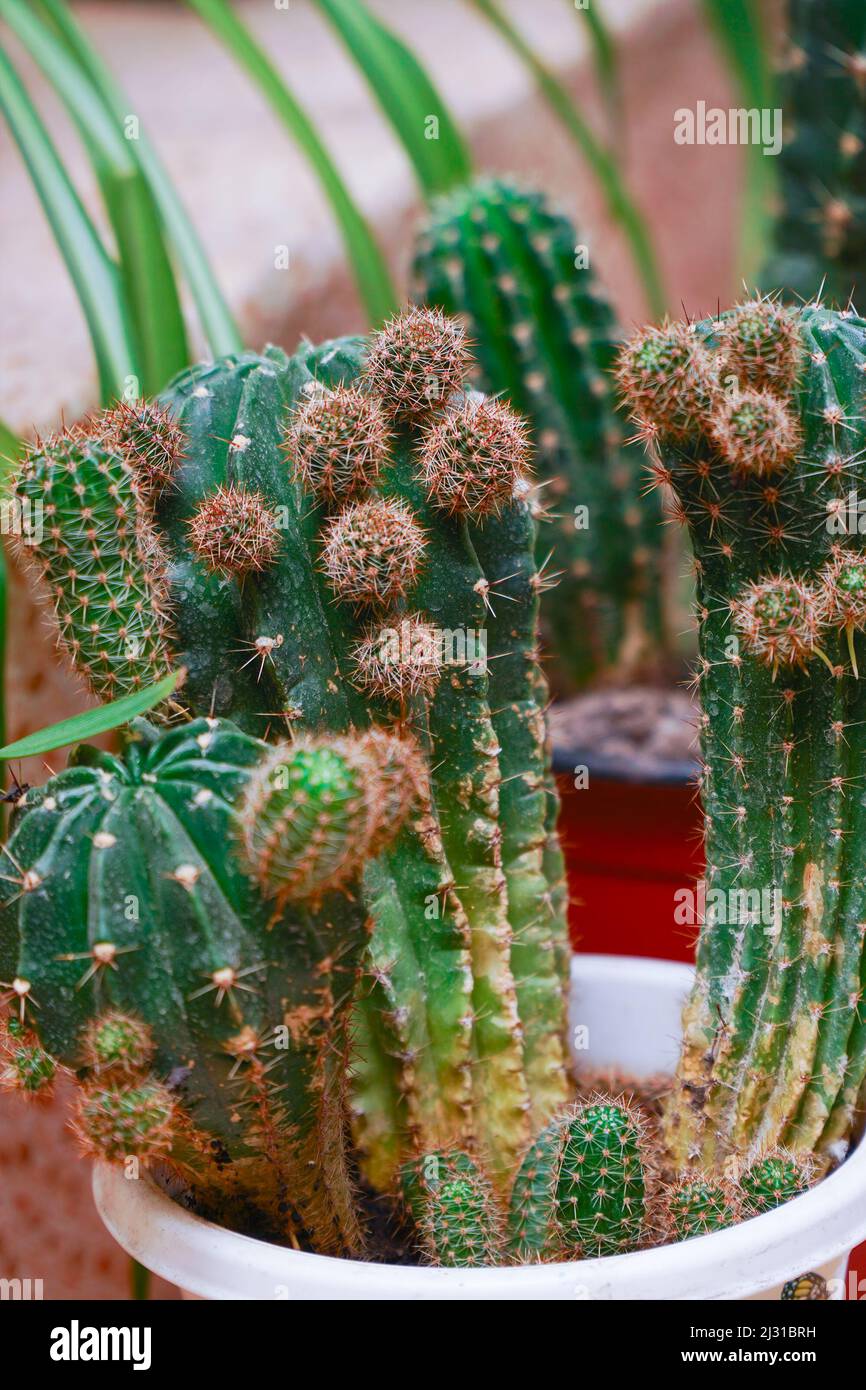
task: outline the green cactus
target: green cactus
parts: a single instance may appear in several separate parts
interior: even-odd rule
[[[464,318],[477,354],[476,382],[484,391],[505,397],[530,423],[542,493],[554,524],[540,528],[536,552],[542,569],[549,560],[562,578],[545,593],[542,610],[562,679],[579,684],[593,677],[661,669],[670,661],[671,645],[662,579],[664,564],[660,507],[640,502],[641,453],[625,441],[625,423],[619,416],[606,378],[618,334],[613,317],[588,266],[579,262],[578,232],[536,192],[525,192],[506,181],[485,179],[440,200],[418,241],[414,269],[416,298]]]
[[[647,1170],[643,1125],[635,1109],[599,1096],[592,1102],[579,1106],[570,1122],[560,1156],[555,1189],[556,1220],[561,1241],[567,1250],[579,1250],[585,1257],[620,1253],[636,1247],[641,1241],[646,1226]]]
[[[24,511],[37,524],[23,552],[41,577],[56,612],[59,643],[95,694],[106,700],[122,697],[165,676],[171,667],[168,592],[159,538],[152,522],[148,497],[136,471],[120,454],[75,432],[31,447],[16,478],[14,495]]]
[[[502,1219],[491,1182],[469,1155],[459,1151],[436,1151],[404,1165],[401,1176],[404,1197],[414,1220],[424,1256],[431,1263],[441,1267],[462,1268],[499,1264],[503,1258]]]
[[[797,1156],[780,1149],[765,1155],[748,1166],[740,1180],[744,1213],[755,1215],[774,1208],[807,1190],[813,1181],[814,1171],[808,1157]]]
[[[688,524],[695,556],[700,654],[695,683],[700,695],[708,910],[698,941],[696,982],[684,1014],[684,1042],[674,1094],[667,1108],[666,1135],[675,1166],[721,1173],[727,1158],[783,1144],[797,1154],[816,1152],[822,1168],[845,1152],[866,1070],[866,1014],[862,1006],[866,885],[856,859],[863,813],[857,788],[866,696],[862,679],[864,610],[859,595],[863,556],[855,499],[864,486],[866,323],[852,315],[813,306],[787,311],[771,301],[755,301],[688,331],[682,324],[641,331],[622,351],[620,381],[650,445],[656,479],[674,489],[680,519]],[[760,415],[764,424],[755,432],[747,422]]]
[[[250,931],[269,921],[339,919],[297,968],[289,1012],[310,1033],[280,1094],[280,1116],[300,1115],[298,1146],[326,1108],[339,1141],[340,1090],[345,1074],[345,1043],[313,1047],[331,1027],[304,993],[315,977],[318,1000],[330,999],[338,1031],[354,967],[358,921],[369,927],[352,1028],[354,1136],[364,1176],[381,1191],[393,1191],[401,1163],[419,1153],[477,1149],[494,1184],[504,1187],[530,1138],[568,1098],[565,1029],[568,947],[564,871],[555,833],[557,806],[545,730],[546,689],[537,653],[538,576],[527,438],[521,422],[504,404],[461,391],[469,360],[462,329],[441,314],[415,308],[370,339],[243,354],[184,372],[159,400],[95,420],[74,447],[107,459],[104,475],[127,489],[111,502],[119,533],[130,531],[153,576],[171,599],[164,641],[185,669],[184,714],[234,722],[239,747],[255,746],[255,768],[225,775],[240,826],[231,869],[257,906]],[[183,1056],[185,1027],[114,989],[109,1004],[152,1032],[157,1080],[170,1044]],[[82,1015],[77,1033],[53,1049],[79,1066],[86,1050],[95,1086],[113,1094],[130,1084],[119,1062],[106,1069]],[[157,893],[154,951],[169,951],[166,890],[142,838],[130,851],[147,909]],[[317,1248],[354,1244],[346,1185],[330,1228],[315,1208]],[[239,985],[228,990],[250,1013],[249,1031],[234,1029],[252,1051],[265,1023],[262,982],[253,1001]],[[276,979],[289,961],[249,949],[243,959],[266,960]],[[255,736],[274,742],[288,727],[295,742],[264,754]],[[61,471],[66,441],[58,441],[43,466]],[[224,998],[224,964],[212,966],[214,998]],[[124,1048],[105,1018],[101,1046]],[[216,1083],[239,1060],[218,1056]],[[110,980],[134,974],[131,953]],[[214,1058],[192,1072],[204,1087]],[[317,1166],[316,1183],[333,1176],[327,1163]],[[191,1083],[196,1134],[201,1108]]]
[[[37,1037],[19,1018],[12,1016],[2,1021],[3,1031],[0,1037],[0,1058],[5,1058],[0,1070],[0,1089],[19,1092],[25,1096],[43,1095],[50,1092],[57,1073],[57,1062],[42,1046]]]
[[[767,292],[782,291],[786,297],[808,301],[821,294],[840,307],[863,300],[866,281],[866,14],[859,0],[788,0],[788,43],[784,57],[781,98],[786,133],[779,161],[781,180],[781,206],[774,225],[773,250],[761,277]]]
[[[664,1213],[666,1226],[675,1240],[685,1240],[717,1231],[736,1223],[740,1218],[741,1206],[739,1193],[733,1184],[709,1179],[702,1174],[685,1174],[664,1191]]]
[[[635,1109],[602,1094],[589,1101],[562,1111],[540,1134],[527,1151],[512,1187],[508,1220],[508,1242],[511,1253],[520,1260],[585,1257],[621,1253],[639,1245],[647,1228],[647,1202],[650,1167],[642,1120]]]
[[[346,883],[345,866],[332,857],[333,840],[367,824],[379,784],[362,789],[349,812],[342,798],[346,776],[372,755],[359,739],[334,748],[308,743],[271,749],[224,721],[200,719],[161,734],[142,721],[133,725],[122,758],[82,746],[66,769],[29,796],[10,837],[0,899],[0,972],[16,981],[26,1021],[9,1024],[14,1034],[31,1025],[50,1054],[84,1076],[74,1124],[86,1152],[108,1157],[166,1157],[191,1172],[207,1209],[223,1212],[226,1195],[251,1203],[280,1232],[304,1231],[316,1249],[339,1251],[362,1246],[343,1143],[348,1014],[364,932],[364,911],[356,895],[333,891],[332,883]],[[307,874],[275,903],[259,892],[250,854],[266,837],[249,829],[262,810],[248,790],[278,755],[307,834]],[[316,909],[287,900],[311,880],[317,884]],[[289,825],[291,847],[297,846],[297,828]],[[12,1037],[19,1051],[30,1035]],[[290,776],[301,763],[303,779]]]

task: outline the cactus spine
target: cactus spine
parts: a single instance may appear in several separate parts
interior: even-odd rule
[[[821,294],[840,307],[861,301],[866,287],[866,99],[866,15],[857,0],[788,0],[788,41],[783,66],[781,99],[786,133],[779,159],[782,205],[775,222],[773,251],[762,277],[765,290],[808,301]]]
[[[469,1155],[459,1151],[438,1151],[406,1164],[401,1175],[404,1197],[415,1221],[423,1253],[429,1262],[442,1267],[474,1267],[501,1263],[503,1258],[502,1221],[492,1183]]]
[[[551,209],[541,194],[524,192],[505,181],[484,180],[446,197],[437,205],[417,244],[414,270],[417,299],[464,317],[477,352],[476,384],[492,395],[502,394],[530,422],[543,495],[554,524],[540,528],[537,553],[540,565],[550,561],[562,578],[545,594],[542,610],[564,678],[578,684],[601,674],[628,675],[641,668],[659,668],[670,655],[664,606],[661,514],[656,504],[641,505],[639,495],[640,453],[624,441],[624,422],[619,418],[606,378],[617,332],[610,309],[601,295],[588,266],[578,264],[578,235],[568,220]]]
[[[733,1224],[739,1219],[741,1208],[739,1194],[732,1183],[713,1182],[701,1174],[686,1174],[668,1189],[664,1196],[664,1208],[668,1229],[675,1240],[683,1240],[712,1233]]]
[[[845,1151],[866,1069],[866,1021],[862,1004],[866,884],[855,855],[862,829],[857,785],[864,697],[862,619],[856,598],[862,555],[860,536],[848,523],[848,495],[864,484],[866,325],[856,317],[813,306],[791,311],[758,300],[687,332],[681,325],[640,331],[622,353],[619,376],[651,449],[656,480],[673,488],[680,516],[690,529],[697,575],[700,654],[695,680],[701,698],[703,775],[709,911],[698,942],[697,980],[684,1014],[684,1042],[675,1091],[665,1117],[668,1144],[676,1164],[720,1173],[728,1155],[747,1155],[783,1144],[798,1154],[815,1152],[822,1167]],[[778,423],[777,432],[747,434],[744,419],[757,408]]]

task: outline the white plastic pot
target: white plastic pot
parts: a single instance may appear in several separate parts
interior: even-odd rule
[[[821,1184],[783,1207],[725,1231],[681,1243],[620,1256],[561,1264],[459,1271],[365,1263],[297,1252],[225,1230],[184,1211],[147,1179],[127,1180],[119,1167],[100,1165],[94,1170],[93,1189],[97,1208],[110,1233],[129,1254],[193,1298],[261,1300],[550,1299],[706,1300],[725,1299],[779,1299],[784,1283],[808,1271],[828,1279],[832,1297],[843,1298],[846,1261],[851,1248],[866,1237],[866,1144],[862,1144],[842,1166]],[[573,958],[571,1021],[588,1029],[588,1049],[579,1060],[639,1077],[672,1070],[676,1058],[681,1004],[691,976],[688,967],[656,960],[588,955]]]

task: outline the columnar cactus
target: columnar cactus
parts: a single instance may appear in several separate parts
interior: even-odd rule
[[[227,1195],[255,1206],[278,1232],[305,1236],[322,1251],[361,1248],[342,1134],[349,1009],[364,936],[364,909],[357,896],[334,890],[348,882],[345,862],[333,848],[351,842],[355,878],[371,845],[366,827],[383,805],[369,735],[331,747],[307,743],[269,748],[223,720],[199,719],[161,735],[143,721],[133,726],[122,758],[83,747],[69,768],[29,795],[6,848],[7,869],[0,885],[0,975],[13,982],[22,1013],[8,1021],[4,1082],[28,1091],[52,1079],[56,1058],[85,1078],[73,1121],[85,1152],[108,1159],[165,1157],[191,1173],[205,1207],[225,1214]],[[273,869],[259,863],[273,843],[274,821],[261,806],[263,776],[277,788],[281,806],[291,794],[299,817],[287,820],[285,854],[303,858],[305,872],[279,880],[276,903],[269,898]],[[361,764],[372,776],[347,805],[345,783]],[[390,836],[410,809],[407,795],[401,812],[392,806]],[[379,776],[389,774],[384,757],[378,756]]]
[[[820,294],[841,308],[851,300],[859,306],[866,289],[866,23],[866,14],[858,0],[788,0],[788,39],[784,57],[781,98],[784,118],[784,141],[779,160],[782,204],[775,223],[773,251],[762,277],[766,290],[809,301]]]
[[[660,668],[671,656],[663,581],[663,531],[659,506],[640,501],[640,453],[624,439],[628,429],[616,408],[607,376],[618,335],[613,315],[583,257],[575,228],[538,193],[522,191],[507,181],[486,179],[441,199],[418,241],[414,269],[417,299],[464,318],[477,355],[476,380],[481,389],[503,397],[525,416],[531,427],[543,497],[553,523],[538,532],[538,560],[562,575],[545,595],[541,614],[550,628],[554,658],[567,679],[580,684],[593,677]]]
[[[701,702],[708,911],[698,942],[696,983],[684,1013],[684,1042],[675,1092],[666,1112],[667,1141],[675,1164],[721,1174],[730,1155],[739,1160],[782,1143],[796,1154],[815,1152],[822,1167],[844,1154],[866,1070],[866,1015],[862,1003],[866,884],[855,854],[862,832],[858,782],[866,705],[861,588],[864,557],[856,498],[865,485],[866,323],[852,315],[810,306],[794,311],[762,299],[699,325],[667,325],[638,332],[620,356],[619,378],[651,449],[655,478],[674,490],[679,515],[689,528],[696,561],[700,655],[695,680]]]

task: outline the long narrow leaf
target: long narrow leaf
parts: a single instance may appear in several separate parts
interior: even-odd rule
[[[618,140],[622,139],[624,116],[621,81],[615,43],[599,6],[599,0],[587,0],[586,4],[574,7],[576,14],[586,24],[593,51],[594,62],[599,83],[606,105],[612,133]],[[574,0],[567,1],[573,4]]]
[[[404,146],[425,195],[428,199],[470,179],[472,170],[468,150],[440,95],[416,57],[398,37],[373,16],[361,0],[315,0],[319,8],[328,18],[365,77],[381,108]]]
[[[731,67],[745,105],[759,110],[771,106],[773,85],[766,39],[759,6],[756,0],[703,0],[705,12]],[[775,177],[774,160],[764,155],[761,145],[749,145],[746,149],[746,161],[737,274],[748,283],[753,279],[765,256]]]
[[[29,170],[34,185],[70,273],[88,323],[100,377],[102,395],[105,401],[122,394],[129,377],[141,378],[134,349],[128,311],[117,266],[108,255],[66,173],[55,148],[7,54],[0,47],[0,106]]]
[[[226,0],[187,0],[188,4],[205,20],[239,63],[244,67],[305,154],[321,183],[339,223],[361,297],[372,323],[379,323],[396,309],[396,295],[384,261],[365,220],[355,204],[306,111],[301,107],[268,57]]]
[[[193,299],[203,333],[214,356],[222,356],[242,349],[243,339],[216,280],[200,239],[173,184],[145,133],[141,129],[138,140],[130,142],[131,150],[148,183]],[[49,20],[99,95],[106,109],[118,124],[122,124],[130,110],[129,104],[109,71],[63,0],[34,0],[39,12]]]
[[[0,419],[0,498],[4,496],[7,479],[24,449],[24,443],[14,433],[4,421]]]
[[[658,316],[664,312],[665,296],[660,272],[645,221],[629,195],[615,159],[602,146],[575,106],[564,86],[533,50],[494,0],[468,0],[491,23],[532,74],[547,103],[570,134],[592,170],[604,192],[609,212],[625,233],[653,315]]]
[[[58,36],[37,14],[29,0],[0,0],[0,13],[36,61],[65,106],[82,139],[96,174],[114,233],[125,288],[132,315],[142,373],[141,388],[146,395],[154,394],[190,361],[185,328],[172,267],[163,240],[161,221],[147,184],[134,157],[132,144]]]
[[[170,696],[184,673],[180,669],[141,691],[64,720],[1,748],[0,755],[2,759],[36,756],[115,729],[150,710]]]

